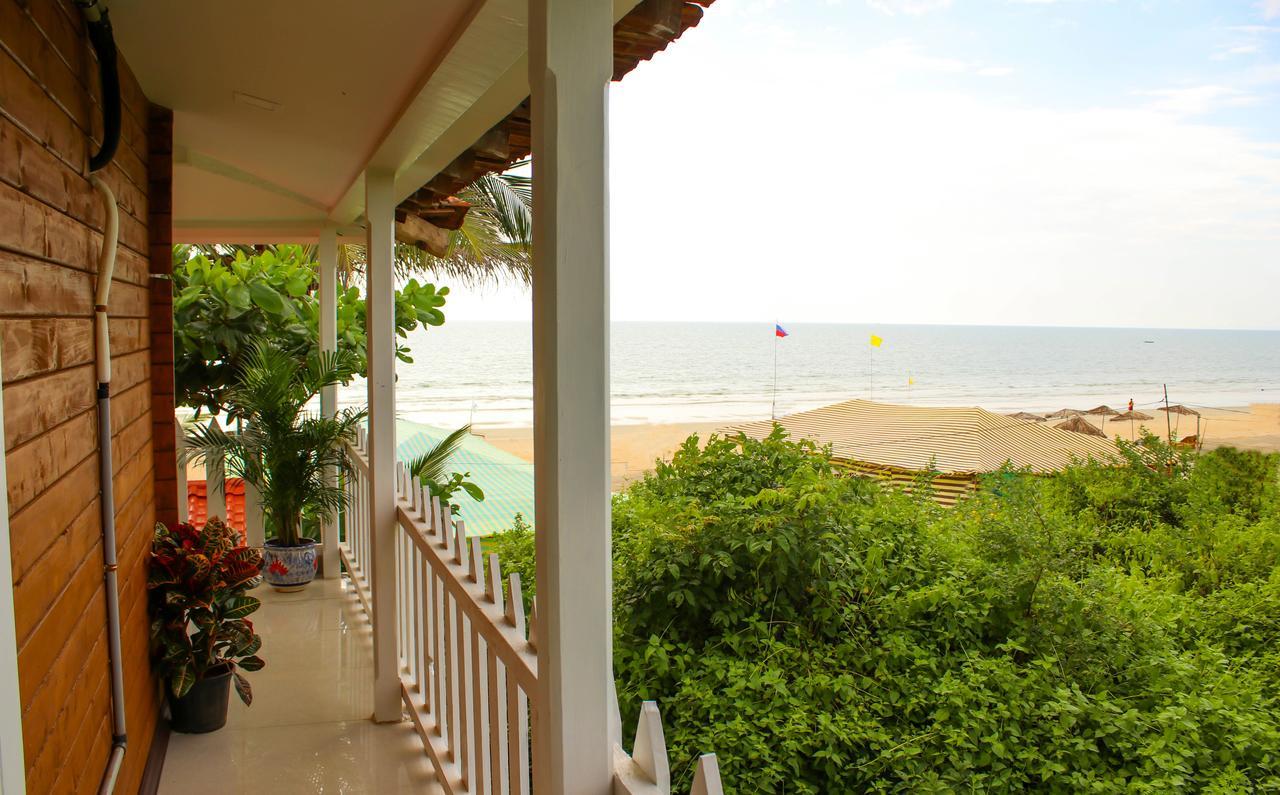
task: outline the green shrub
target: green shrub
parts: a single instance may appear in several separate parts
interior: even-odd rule
[[[676,786],[687,786],[698,753],[716,751],[728,790],[745,793],[1020,791],[1079,792],[1249,791],[1280,788],[1280,651],[1280,576],[1277,572],[1276,457],[1221,452],[1191,457],[1152,439],[1126,448],[1123,467],[1080,464],[1055,478],[1000,472],[995,484],[952,510],[832,472],[826,452],[777,434],[765,440],[710,438],[703,449],[691,438],[671,460],[614,500],[615,672],[625,723],[633,722],[641,699],[657,699],[662,709]]]

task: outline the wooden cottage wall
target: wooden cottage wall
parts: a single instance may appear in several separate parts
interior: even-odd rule
[[[95,792],[109,754],[111,731],[101,538],[92,315],[95,276],[105,215],[98,196],[82,173],[101,130],[97,68],[80,15],[67,0],[0,0],[0,331],[9,504],[25,757],[29,793]],[[100,174],[116,194],[120,209],[120,245],[109,304],[113,378],[114,483],[118,534],[129,748],[118,792],[137,792],[157,722],[156,690],[147,659],[145,560],[155,516],[149,242],[167,242],[167,232],[148,238],[148,183],[170,176],[148,172],[148,103],[123,59],[120,68],[124,104],[122,140],[113,165]]]

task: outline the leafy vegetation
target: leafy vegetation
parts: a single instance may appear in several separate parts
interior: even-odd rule
[[[432,447],[428,452],[408,463],[408,471],[430,489],[430,493],[440,499],[442,503],[447,504],[455,515],[460,515],[461,507],[451,499],[458,491],[463,491],[477,502],[484,501],[484,492],[478,485],[468,479],[471,472],[449,472],[446,465],[472,430],[469,424],[454,430]]]
[[[259,339],[269,339],[301,361],[319,350],[319,315],[318,278],[311,248],[284,244],[250,254],[238,247],[225,256],[211,258],[183,246],[175,246],[173,272],[175,372],[178,405],[234,415],[235,408],[228,399],[245,357]],[[443,309],[449,289],[409,278],[396,293],[395,327],[399,340],[420,326],[438,326],[444,323]],[[337,290],[337,348],[354,356],[353,373],[364,373],[367,346],[365,302],[355,285]],[[397,343],[397,357],[403,362],[413,362],[407,347]]]
[[[979,495],[951,510],[865,481],[834,476],[826,452],[778,433],[763,441],[711,437],[703,449],[691,438],[669,462],[614,500],[615,670],[625,722],[631,723],[642,698],[660,701],[676,784],[687,786],[697,754],[715,750],[728,788],[743,793],[1022,791],[1073,792],[1270,791],[1280,787],[1280,456],[1222,450],[1193,457],[1152,438],[1125,447],[1122,467],[1081,464],[1054,478],[999,472]],[[528,530],[500,535],[504,566],[531,573]]]
[[[174,697],[184,697],[197,681],[229,671],[234,674],[236,691],[247,706],[252,700],[251,684],[236,669],[255,672],[265,665],[258,655],[262,642],[247,617],[260,607],[259,599],[246,595],[261,566],[261,552],[239,544],[237,533],[216,517],[199,529],[184,523],[171,530],[160,524],[156,526],[150,558],[147,588],[151,621],[150,646],[163,682]]]
[[[325,386],[344,382],[354,374],[355,356],[349,351],[311,352],[304,362],[269,341],[260,341],[245,354],[236,383],[228,390],[226,400],[246,422],[242,430],[226,431],[215,423],[192,425],[187,432],[183,461],[218,463],[260,491],[265,520],[282,546],[297,546],[303,537],[304,512],[321,519],[340,510],[346,504],[346,492],[326,475],[330,472],[346,473],[351,468],[342,444],[353,439],[367,412],[363,409],[346,408],[329,417],[307,415],[306,406]]]

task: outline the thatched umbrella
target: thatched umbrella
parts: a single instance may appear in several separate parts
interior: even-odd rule
[[[1104,404],[1084,412],[1085,416],[1093,415],[1102,417],[1101,422],[1101,429],[1103,432],[1103,436],[1105,436],[1105,424],[1108,416],[1116,416],[1121,413]]]
[[[1106,434],[1083,417],[1077,413],[1065,421],[1054,426],[1055,428],[1104,438],[1107,438]]]
[[[1033,422],[1043,422],[1046,420],[1043,416],[1027,412],[1018,412],[1006,415],[1011,418]]]
[[[1131,427],[1131,439],[1137,435],[1134,429],[1134,421],[1145,421],[1154,419],[1152,416],[1136,410],[1131,410],[1113,416],[1113,420],[1126,420],[1130,421]]]
[[[1159,410],[1172,414],[1188,416],[1196,416],[1197,430],[1196,437],[1198,438],[1200,434],[1200,420],[1201,414],[1197,411],[1179,404],[1175,404],[1167,407],[1159,407]]]
[[[1080,415],[1084,412],[1072,409],[1065,408],[1056,412],[1045,415],[1046,419],[1062,419]]]

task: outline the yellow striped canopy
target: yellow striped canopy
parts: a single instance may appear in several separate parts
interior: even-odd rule
[[[1008,463],[1040,474],[1060,470],[1076,460],[1116,461],[1116,449],[1113,442],[1004,416],[974,407],[929,408],[853,400],[791,415],[775,420],[794,438],[808,438],[821,445],[830,445],[834,459],[874,468],[883,468],[906,472],[923,472],[934,470],[945,475],[972,475],[995,471]],[[725,428],[728,433],[742,432],[757,439],[769,435],[776,421],[764,420]]]

